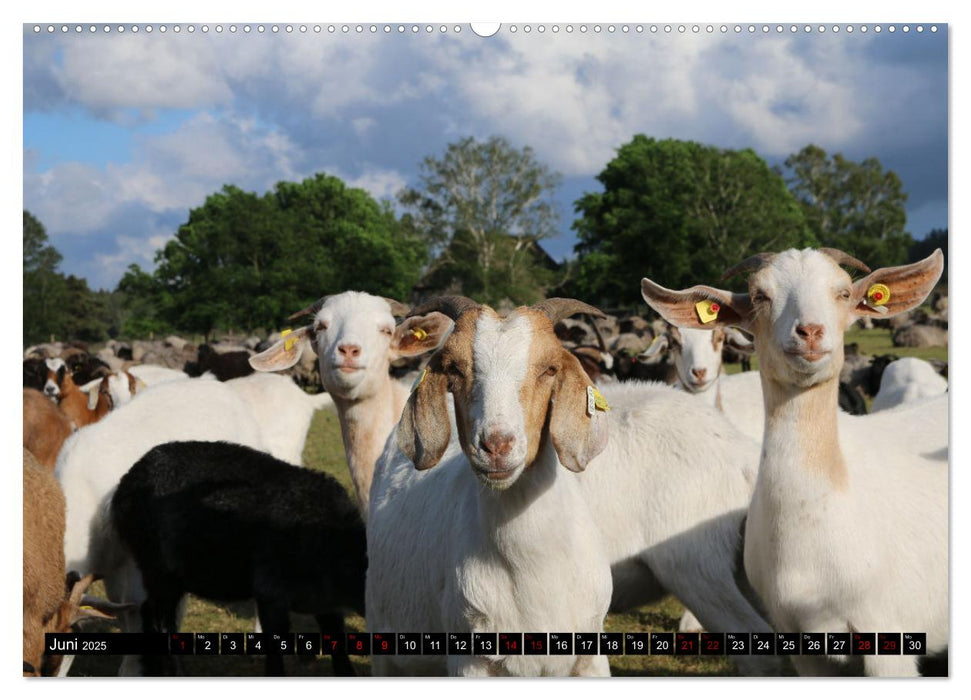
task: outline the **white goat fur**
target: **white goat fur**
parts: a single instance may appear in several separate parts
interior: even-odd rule
[[[526,463],[533,424],[519,400],[525,374],[532,371],[532,319],[516,311],[504,321],[485,309],[462,341],[475,359],[474,400],[455,408],[470,438],[463,453],[454,438],[437,467],[419,472],[398,446],[399,424],[375,470],[368,527],[369,564],[366,599],[368,628],[373,631],[417,630],[440,631],[527,631],[532,630],[601,631],[611,592],[610,571],[598,530],[573,475],[562,468],[550,438],[543,443],[531,464]],[[372,657],[373,674],[424,673],[459,675],[610,675],[606,657],[605,656]],[[496,431],[515,438],[501,466],[513,473],[502,481],[489,483],[480,442]],[[573,356],[577,373],[588,381]],[[453,335],[445,351],[459,340]],[[603,420],[599,413],[587,421]]]
[[[931,364],[918,358],[903,358],[889,364],[882,375],[880,387],[871,407],[872,412],[887,410],[919,399],[946,393],[948,388],[947,380],[937,373]]]
[[[286,459],[294,457],[296,437],[293,422],[304,431],[299,437],[301,449],[314,398],[305,395],[298,403],[276,381],[292,383],[288,378],[267,376],[252,382],[232,385],[200,379],[166,383],[144,390],[123,407],[110,413],[100,422],[77,431],[65,442],[59,455],[55,472],[64,490],[67,503],[67,523],[65,551],[69,569],[103,574],[109,598],[117,602],[142,603],[145,595],[137,568],[116,541],[110,528],[107,510],[111,496],[119,480],[136,461],[154,446],[174,440],[221,440],[266,450],[266,428],[280,430],[279,420],[268,426],[259,425],[253,410],[272,393],[283,396],[286,409],[285,436],[270,436],[269,442],[283,451],[277,457]],[[121,616],[122,628],[127,631],[139,631],[141,627],[138,611]],[[132,660],[126,659],[121,672],[134,673]]]
[[[749,294],[734,294],[702,285],[677,293],[643,280],[645,296],[656,299],[652,306],[673,323],[694,325],[693,304],[705,298],[716,299],[756,337],[767,417],[759,475],[746,526],[745,570],[778,629],[804,632],[925,631],[929,653],[942,650],[948,643],[948,490],[946,449],[929,452],[914,438],[919,415],[938,412],[946,396],[910,408],[838,421],[837,396],[845,329],[860,316],[878,316],[865,300],[871,284],[880,283],[890,286],[889,314],[900,313],[920,303],[941,273],[941,251],[914,265],[877,270],[855,284],[828,254],[814,250],[788,251],[775,256],[749,277]],[[863,656],[863,671],[868,675],[916,675],[916,656]],[[796,656],[792,659],[801,673],[832,673],[834,666],[860,658]],[[936,428],[937,435],[947,430],[946,412],[942,426]]]

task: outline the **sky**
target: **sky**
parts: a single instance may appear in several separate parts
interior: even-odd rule
[[[320,171],[333,174],[379,198],[392,198],[404,186],[417,184],[418,165],[464,136],[503,135],[516,147],[531,146],[539,160],[564,176],[557,195],[560,235],[544,243],[556,259],[573,256],[573,203],[582,193],[600,189],[595,176],[633,134],[693,140],[726,148],[752,147],[773,166],[811,142],[855,160],[873,156],[901,176],[908,196],[908,230],[917,237],[947,225],[947,26],[919,32],[856,30],[791,32],[790,27],[721,32],[719,28],[651,33],[650,25],[586,25],[587,32],[538,24],[506,24],[491,38],[478,37],[465,24],[461,31],[391,26],[364,24],[362,33],[327,24],[257,32],[258,24],[209,26],[180,24],[181,32],[142,23],[123,32],[55,27],[23,25],[23,206],[41,220],[64,259],[61,270],[87,278],[92,288],[113,288],[131,262],[151,270],[154,254],[206,197],[228,183],[263,194],[281,180],[299,180]]]

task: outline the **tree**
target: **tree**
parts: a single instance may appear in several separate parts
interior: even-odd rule
[[[407,297],[427,259],[427,245],[398,221],[389,204],[379,204],[363,190],[349,188],[336,177],[318,174],[299,183],[279,182],[274,190],[261,196],[230,185],[207,197],[202,206],[191,210],[187,221],[156,256],[157,268],[149,284],[139,269],[130,269],[125,280],[125,290],[139,300],[152,299],[158,309],[158,318],[175,328],[207,335],[217,329],[264,330],[281,326],[287,315],[324,295],[352,289],[393,297]]]
[[[67,296],[67,289],[63,276],[56,270],[62,259],[61,255],[49,242],[45,227],[31,214],[24,209],[23,214],[23,330],[25,343],[34,343],[49,340],[50,334],[61,335]]]
[[[809,145],[784,161],[789,174],[787,183],[801,205],[809,226],[821,245],[838,248],[860,259],[873,268],[902,264],[907,260],[908,250],[914,239],[904,229],[906,222],[905,204],[907,197],[899,177],[892,171],[884,170],[878,159],[869,157],[858,163],[847,159],[838,153],[830,157],[819,146]]]
[[[914,240],[909,249],[906,263],[915,262],[925,258],[938,248],[942,250],[944,257],[944,270],[941,278],[941,282],[946,284],[947,280],[948,246],[948,229],[933,229],[922,239]]]
[[[617,155],[597,177],[604,191],[584,194],[574,205],[579,216],[573,226],[579,236],[569,289],[574,295],[607,306],[630,306],[640,304],[639,280],[646,276],[675,289],[706,281],[713,284],[725,269],[755,252],[807,245],[813,242],[799,208],[780,177],[751,149],[733,151],[681,140],[657,140],[638,134],[618,149]]]
[[[552,271],[541,262],[543,257],[538,241],[556,234],[556,216],[553,197],[560,176],[537,161],[531,148],[516,149],[503,138],[494,135],[482,143],[471,136],[448,145],[442,158],[426,157],[420,168],[421,187],[406,189],[399,194],[399,201],[409,210],[411,226],[432,244],[436,257],[424,281],[429,289],[460,293],[494,305],[505,299],[526,304],[542,298],[553,279]]]

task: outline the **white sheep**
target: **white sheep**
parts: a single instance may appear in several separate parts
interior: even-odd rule
[[[948,495],[947,450],[927,451],[919,440],[919,409],[890,411],[851,420],[838,420],[837,398],[845,329],[859,317],[875,318],[904,312],[922,303],[944,269],[940,250],[920,262],[873,271],[838,249],[806,250],[754,256],[725,274],[751,270],[747,293],[735,293],[701,285],[682,291],[670,291],[646,279],[641,282],[644,296],[670,322],[683,327],[702,327],[697,306],[715,300],[721,307],[715,323],[736,325],[755,335],[767,417],[759,474],[745,529],[745,571],[778,630],[797,632],[926,632],[927,652],[943,651],[948,643]],[[860,662],[866,675],[916,675],[918,657],[907,655],[792,657],[800,673],[832,673],[839,663]],[[938,435],[948,429],[939,407],[947,398],[937,397],[920,408],[937,407]],[[839,264],[845,264],[870,273],[855,283]]]
[[[948,388],[947,380],[937,373],[931,364],[923,360],[911,357],[894,361],[887,366],[881,379],[880,388],[872,403],[871,412],[887,410],[922,398],[946,393]]]
[[[552,300],[530,308],[519,308],[504,319],[486,307],[446,298],[428,306],[445,309],[457,320],[454,330],[434,357],[407,404],[397,430],[375,471],[368,527],[367,624],[372,632],[408,630],[466,632],[534,631],[601,632],[612,589],[609,566],[596,524],[571,471],[581,471],[606,446],[606,418],[602,408],[588,407],[589,380],[577,361],[555,338],[552,323],[563,308]],[[610,675],[606,656],[491,655],[487,656],[372,656],[374,675],[447,672],[451,675]],[[459,447],[451,439],[448,393],[453,394]],[[578,312],[592,308],[571,301]]]

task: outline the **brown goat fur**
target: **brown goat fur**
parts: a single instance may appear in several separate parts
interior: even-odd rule
[[[63,545],[65,526],[65,500],[60,487],[52,472],[42,466],[28,450],[23,449],[23,660],[32,665],[37,672],[42,672],[42,658],[44,647],[44,634],[60,610],[61,604],[65,599],[65,585],[66,577]]]
[[[72,431],[72,423],[66,414],[39,391],[25,387],[23,391],[23,447],[35,456],[39,463],[50,470],[54,469],[57,456],[63,443]]]

